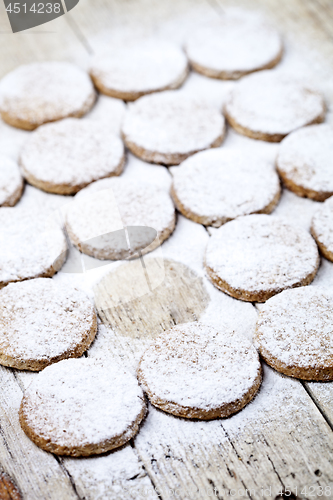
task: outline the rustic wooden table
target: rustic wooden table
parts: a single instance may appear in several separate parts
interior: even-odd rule
[[[24,388],[36,374],[0,367],[0,460],[2,471],[10,476],[26,500],[49,499],[57,500],[78,499],[178,499],[189,500],[243,498],[257,499],[304,498],[333,498],[333,383],[308,383],[284,377],[265,365],[263,384],[255,400],[238,414],[228,419],[206,422],[181,420],[149,407],[149,413],[136,438],[119,450],[99,457],[80,459],[56,457],[39,449],[25,436],[18,423],[18,409]],[[47,24],[26,32],[12,35],[2,1],[0,4],[0,33],[1,37],[0,76],[22,63],[38,60],[67,59],[85,66],[90,55],[109,39],[126,40],[133,36],[160,35],[181,42],[185,32],[203,17],[223,15],[225,6],[234,4],[262,10],[279,28],[285,38],[285,57],[281,67],[313,78],[325,93],[331,121],[330,106],[333,100],[333,0],[245,0],[241,1],[205,0],[82,0],[72,12]],[[86,273],[73,275],[66,266],[54,279],[76,281],[94,297],[102,321],[97,338],[87,356],[112,356],[133,370],[144,347],[156,333],[176,323],[197,319],[251,336],[257,316],[257,305],[237,301],[216,290],[207,280],[202,269],[203,252],[211,231],[179,216],[175,233],[154,255],[145,258],[150,290],[140,261],[104,266]],[[279,205],[272,216],[278,215],[308,228],[317,203],[297,197],[285,190]],[[169,189],[172,172],[163,167],[148,165],[130,155],[124,175],[141,178]],[[221,105],[231,85],[192,74],[183,88]],[[100,99],[95,109],[86,119],[101,119],[117,133],[125,105],[105,97]],[[67,202],[69,198],[45,194],[27,185],[20,205],[28,207],[35,203],[51,212]],[[16,157],[28,133],[12,129],[0,121],[0,151]],[[314,284],[333,285],[333,264],[323,259]],[[257,147],[258,143],[229,132],[224,147]],[[5,475],[0,482],[0,499],[18,498],[13,491],[10,495]],[[261,143],[262,150],[274,158],[277,146]],[[71,259],[78,257],[71,249]]]

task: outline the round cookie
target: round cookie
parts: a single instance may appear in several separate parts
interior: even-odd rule
[[[45,450],[59,455],[86,456],[103,453],[121,446],[130,440],[138,431],[139,425],[146,413],[146,404],[144,396],[135,377],[119,365],[109,361],[82,358],[62,360],[39,373],[24,393],[20,409],[20,424],[27,436],[38,446]]]
[[[60,194],[74,194],[92,182],[102,178],[121,174],[125,160],[123,143],[118,137],[110,133],[98,124],[87,120],[81,120],[73,118],[68,118],[57,122],[44,125],[31,134],[22,151],[20,159],[23,175],[29,183],[45,191]]]
[[[333,125],[322,124],[305,127],[292,133],[282,141],[277,159],[277,166],[278,172],[282,180],[286,187],[298,195],[319,201],[323,201],[333,195]]]
[[[152,251],[171,235],[175,227],[175,208],[168,193],[154,186],[135,181],[122,178],[111,178],[97,181],[78,193],[66,214],[66,227],[70,240],[81,252],[99,259],[108,259],[115,260],[128,258]],[[130,243],[130,248],[122,228],[139,226],[139,230],[129,235]],[[149,228],[153,228],[153,241],[151,241],[151,232]]]
[[[80,117],[87,113],[95,102],[96,96],[92,83],[89,77],[84,71],[69,62],[42,62],[23,65],[6,75],[0,82],[0,113],[3,120],[13,126],[28,130],[32,130],[44,123],[61,119],[69,116]]]
[[[325,106],[322,96],[313,89],[285,74],[279,74],[274,71],[264,71],[244,77],[237,85],[231,93],[225,106],[226,117],[231,126],[239,133],[252,138],[273,142],[279,142],[289,133],[303,126],[323,121],[325,114]]]
[[[311,232],[316,241],[319,248],[321,252],[328,260],[333,261],[333,196],[327,199],[322,205],[322,206],[318,208],[313,217],[311,227]]]
[[[210,239],[207,246],[205,258],[205,267],[209,277],[214,285],[225,293],[242,300],[264,302],[269,298],[285,289],[309,284],[314,278],[319,266],[319,258],[317,246],[309,233],[301,228],[290,224],[281,219],[265,215],[254,214],[236,219],[226,224],[217,230]]]
[[[255,395],[261,385],[261,367],[257,351],[249,340],[233,333],[220,332],[210,326],[195,322],[176,326],[157,337],[143,355],[140,361],[137,372],[139,381],[152,404],[164,411],[181,417],[207,420],[220,417],[226,417],[242,409]]]
[[[39,277],[51,277],[61,268],[66,259],[66,254],[67,246],[65,237],[62,231],[59,227],[50,227],[50,222],[36,210],[29,211],[17,207],[13,208],[1,208],[0,213],[0,232],[2,236],[2,242],[0,246],[0,288],[11,282],[22,281],[28,279]]]
[[[198,223],[218,227],[230,220],[242,215],[247,215],[253,213],[270,213],[279,201],[281,189],[278,176],[273,167],[268,161],[259,156],[252,153],[245,154],[236,150],[218,148],[197,153],[183,162],[180,167],[175,168],[173,172],[173,181],[171,193],[177,208],[182,214]]]
[[[38,278],[22,282],[10,284],[0,291],[0,364],[14,368],[24,370],[38,371],[53,363],[69,357],[79,357],[88,349],[94,338],[97,330],[97,320],[93,305],[82,291],[59,284],[48,278]]]
[[[189,156],[199,151],[220,145],[223,141],[225,130],[224,118],[218,110],[180,92],[167,91],[142,97],[130,106],[125,115],[122,131],[123,138],[130,151],[145,161],[170,165],[179,164]]]
[[[225,14],[217,20],[194,31],[186,42],[185,49],[192,67],[198,72],[209,77],[223,79],[237,79],[251,72],[271,68],[275,66],[281,58],[283,49],[281,39],[276,30],[259,17],[250,15],[246,12],[234,12]]]
[[[169,42],[157,40],[148,40],[124,47],[115,47],[106,54],[96,56],[91,63],[90,74],[98,90],[107,95],[128,101],[132,101],[145,94],[163,90],[178,88],[186,78],[188,73],[188,65],[186,57],[181,49]]]
[[[268,300],[261,310],[259,315],[254,338],[261,355],[269,365],[286,375],[307,380],[327,381],[333,379],[333,294],[331,290],[315,286],[309,286],[296,289],[286,290]]]
[[[24,185],[18,166],[13,160],[4,156],[0,156],[0,206],[8,207],[14,206],[20,198],[22,194]]]

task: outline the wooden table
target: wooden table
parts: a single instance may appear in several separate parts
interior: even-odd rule
[[[303,382],[282,376],[265,365],[263,385],[254,401],[238,414],[228,419],[206,422],[182,420],[163,413],[150,406],[149,413],[136,438],[119,450],[99,457],[77,459],[56,457],[37,448],[25,435],[19,425],[17,412],[24,388],[36,374],[0,367],[0,460],[2,471],[10,476],[25,500],[49,499],[60,500],[79,499],[183,499],[189,500],[243,498],[258,500],[264,498],[333,498],[333,384]],[[329,110],[333,98],[333,2],[329,0],[253,0],[230,2],[219,0],[159,0],[82,0],[72,12],[48,24],[26,32],[11,34],[2,1],[0,5],[0,29],[1,41],[0,76],[22,63],[38,60],[67,59],[85,66],[89,58],[107,38],[127,41],[131,36],[162,35],[181,43],[183,34],[204,17],[223,15],[225,6],[234,4],[260,9],[276,24],[284,36],[286,69],[296,72],[310,71],[323,87]],[[257,314],[257,306],[232,299],[215,289],[207,280],[202,269],[202,256],[211,231],[179,216],[176,232],[156,253],[144,259],[153,284],[148,291],[139,262],[104,266],[90,273],[74,275],[66,273],[66,267],[53,279],[75,281],[94,296],[102,321],[97,338],[86,356],[110,356],[134,370],[141,352],[156,333],[176,323],[198,319],[251,337]],[[308,228],[317,203],[302,199],[284,190],[280,204],[272,216],[279,215]],[[125,175],[144,179],[169,189],[173,169],[145,164],[129,155]],[[231,84],[191,74],[184,90],[202,95],[220,105]],[[117,131],[124,108],[122,103],[102,97],[89,119],[103,119]],[[44,210],[52,210],[68,202],[69,198],[41,193],[28,185],[20,204],[27,207],[39,202]],[[0,123],[0,151],[15,157],[28,134]],[[333,264],[323,259],[314,284],[333,285]],[[229,131],[225,146],[252,147],[253,142]],[[9,495],[8,476],[3,475],[0,484],[0,499],[16,498],[14,489]],[[126,283],[135,283],[134,298],[129,296]],[[274,158],[276,145],[262,144]],[[113,274],[111,279],[104,273],[110,268]],[[105,277],[96,285],[99,275]],[[119,296],[110,301],[110,294]]]

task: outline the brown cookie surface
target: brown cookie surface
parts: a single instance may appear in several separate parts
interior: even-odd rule
[[[48,278],[39,278],[18,283],[10,284],[0,291],[0,364],[19,369],[38,371],[53,363],[68,357],[80,357],[89,347],[95,336],[97,328],[97,320],[93,305],[82,291],[59,284]]]
[[[260,311],[255,334],[255,342],[262,356],[268,364],[280,372],[286,375],[307,380],[327,381],[333,379],[333,295],[330,290],[316,286],[308,286],[284,291],[268,300]]]
[[[163,333],[154,341],[143,355],[138,366],[138,378],[151,403],[164,411],[181,417],[207,420],[220,417],[226,417],[240,410],[252,399],[258,390],[261,382],[261,367],[256,349],[252,345],[249,340],[233,333],[220,332],[210,326],[195,322],[177,326]]]
[[[82,70],[69,62],[57,62],[53,61],[34,63],[20,66],[5,76],[0,83],[0,113],[3,120],[13,126],[28,130],[32,130],[46,122],[55,121],[67,117],[80,117],[87,113],[95,102],[96,96],[90,77]]]
[[[328,260],[333,261],[333,197],[330,197],[318,208],[313,217],[311,227],[311,232],[316,241],[319,248],[321,252]]]
[[[64,360],[46,368],[39,374],[25,391],[20,408],[20,424],[24,431],[35,444],[45,450],[59,455],[86,456],[103,453],[118,447],[130,440],[138,431],[139,425],[146,413],[146,404],[145,399],[135,377],[113,362],[82,358]]]
[[[194,153],[206,149],[219,146],[223,140],[225,132],[225,123],[224,118],[219,110],[180,92],[167,91],[142,97],[130,106],[125,116],[122,131],[123,138],[127,146],[135,155],[148,162],[170,165],[178,164]]]
[[[325,106],[322,96],[314,89],[302,82],[287,75],[280,74],[276,71],[263,71],[244,77],[233,89],[225,106],[226,117],[231,126],[239,133],[252,138],[272,142],[279,142],[289,133],[303,126],[322,122],[325,116]]]
[[[205,258],[205,267],[208,275],[214,285],[225,293],[242,300],[264,302],[269,298],[285,289],[310,284],[314,278],[319,266],[319,256],[317,247],[311,235],[304,229],[287,223],[282,219],[267,215],[255,214],[235,219],[235,220],[227,223],[216,231],[210,239],[207,246]]]

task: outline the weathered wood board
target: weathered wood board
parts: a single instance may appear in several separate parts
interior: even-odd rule
[[[265,365],[263,385],[254,401],[238,414],[228,419],[209,422],[188,421],[165,414],[152,407],[136,438],[120,450],[98,457],[85,459],[57,458],[37,448],[23,433],[18,422],[17,411],[24,388],[37,374],[16,371],[0,367],[0,463],[3,471],[9,474],[25,499],[158,499],[250,498],[254,500],[265,498],[279,499],[281,491],[292,492],[289,498],[333,498],[333,383],[304,383],[282,376]],[[285,40],[285,57],[280,67],[305,75],[312,72],[319,82],[328,104],[328,120],[332,120],[331,107],[333,100],[333,3],[329,0],[184,0],[164,2],[155,0],[81,0],[71,13],[29,33],[11,34],[3,3],[0,3],[0,29],[2,38],[0,64],[0,77],[19,64],[36,60],[67,59],[86,66],[91,53],[97,52],[103,43],[150,35],[164,36],[181,43],[185,34],[201,18],[222,15],[225,7],[238,5],[263,10],[282,32]],[[138,263],[109,264],[81,275],[68,274],[65,267],[54,279],[78,283],[94,298],[102,320],[97,337],[87,356],[111,356],[134,371],[141,353],[156,332],[175,323],[198,319],[251,337],[258,312],[253,305],[237,301],[216,290],[207,280],[202,270],[202,257],[210,232],[180,216],[175,233],[161,248],[145,258],[146,270]],[[317,204],[285,191],[273,216],[280,216],[308,228]],[[130,155],[124,176],[146,180],[169,190],[172,169],[146,164]],[[184,87],[184,92],[192,92],[221,106],[230,87],[229,82],[220,82],[192,74]],[[98,119],[117,133],[125,106],[117,100],[102,98],[87,119]],[[27,186],[20,204],[27,207],[36,203],[50,212],[70,201],[70,197],[47,195]],[[12,129],[0,122],[0,149],[15,158],[28,133]],[[333,264],[323,259],[315,284],[333,285]],[[252,148],[254,143],[230,131],[223,147]],[[277,146],[263,143],[261,147],[273,159]],[[135,282],[134,301],[124,284]]]

